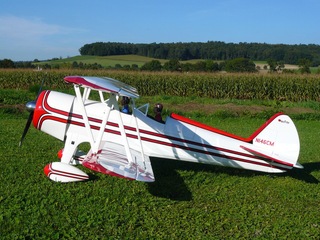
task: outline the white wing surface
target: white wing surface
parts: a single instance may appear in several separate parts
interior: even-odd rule
[[[124,146],[122,145],[111,142],[103,142],[103,147],[99,150],[97,154],[92,154],[90,151],[87,156],[83,162],[83,166],[88,168],[105,174],[126,178],[132,180],[136,180],[146,182],[151,182],[155,181],[155,180],[149,157],[147,155],[143,155],[138,151],[131,149],[130,150],[133,161],[134,162],[130,162],[127,157]],[[142,155],[145,158],[142,160]]]
[[[114,93],[121,96],[126,96],[132,98],[138,98],[139,96],[136,88],[119,81],[118,80],[106,77],[81,76],[68,76],[63,79],[68,83],[72,83],[83,87],[87,87],[94,90],[106,92],[110,93]]]

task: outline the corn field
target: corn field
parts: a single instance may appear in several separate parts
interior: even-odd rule
[[[52,70],[46,71],[18,70],[0,70],[0,89],[22,89],[27,90],[34,86],[39,86],[43,78],[47,89],[68,89],[72,88],[63,81],[64,76],[74,75],[93,76],[106,76],[120,80],[137,88],[140,95],[149,96],[159,95],[176,96],[189,96],[226,99],[274,100],[301,101],[320,101],[320,76],[316,74],[303,75],[295,74],[251,74],[207,73],[179,73],[161,72],[157,73],[145,72],[98,70]]]

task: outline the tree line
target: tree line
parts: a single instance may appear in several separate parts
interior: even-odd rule
[[[142,44],[111,42],[99,42],[88,44],[86,44],[79,49],[80,55],[110,56],[108,55],[125,55],[132,54],[160,59],[176,59],[180,60],[203,59],[209,59],[219,61],[224,61],[237,58],[245,58],[254,61],[264,61],[271,59],[278,62],[281,61],[288,64],[299,64],[300,59],[306,59],[311,62],[312,66],[320,66],[320,45],[312,44],[302,44],[296,45],[278,44],[256,43],[228,43],[216,41],[209,41],[207,42],[196,42],[184,43],[180,42],[176,43],[158,43]]]
[[[143,71],[145,70],[148,71],[169,71],[174,72],[172,71],[189,72],[216,72],[220,71],[233,72],[256,72],[257,70],[254,62],[249,59],[243,58],[237,58],[231,60],[223,61],[219,63],[213,60],[206,60],[198,61],[195,63],[182,63],[176,59],[172,59],[166,62],[162,65],[159,60],[153,60],[146,63],[139,69]]]

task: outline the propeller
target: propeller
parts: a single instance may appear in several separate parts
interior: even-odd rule
[[[21,147],[24,139],[29,129],[33,118],[34,112],[36,105],[37,100],[42,90],[43,85],[44,83],[44,79],[43,79],[38,92],[37,97],[35,101],[31,101],[26,104],[26,108],[28,112],[30,112],[28,119],[23,132],[21,139],[19,143],[19,147]]]

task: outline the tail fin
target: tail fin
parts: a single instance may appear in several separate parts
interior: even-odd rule
[[[303,168],[297,161],[299,156],[300,148],[300,142],[298,133],[294,123],[290,117],[286,115],[280,113],[275,115],[271,118],[259,129],[250,137],[252,139],[253,149],[252,151],[261,156],[266,157],[270,159],[275,163],[284,164],[290,168],[295,167],[299,168]]]

